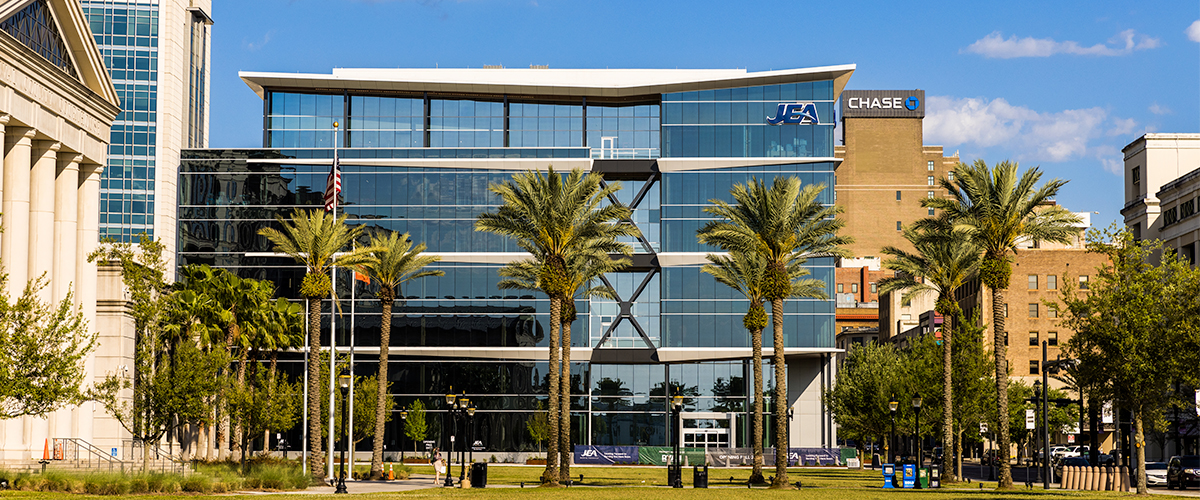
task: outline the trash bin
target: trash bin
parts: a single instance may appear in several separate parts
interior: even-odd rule
[[[693,467],[693,488],[708,488],[708,467],[706,464],[703,468],[696,466]]]
[[[929,468],[918,468],[918,480],[919,488],[924,489],[929,488]]]
[[[487,462],[475,462],[471,464],[470,471],[470,476],[471,486],[474,488],[485,488],[487,483]]]
[[[878,469],[881,465],[881,459],[880,454],[876,453],[872,455],[871,461],[871,465],[873,469]]]
[[[940,479],[941,465],[937,464],[930,465],[929,482],[929,486],[933,488],[940,488]]]
[[[676,484],[676,480],[677,478],[681,480],[680,476],[681,472],[680,468],[672,464],[668,466],[667,472],[668,470],[667,486],[672,487]]]

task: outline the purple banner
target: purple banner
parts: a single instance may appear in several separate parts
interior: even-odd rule
[[[605,446],[575,445],[573,453],[575,464],[633,464],[638,463],[639,459],[638,447],[634,446]]]

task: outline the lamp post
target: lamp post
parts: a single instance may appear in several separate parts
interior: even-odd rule
[[[343,374],[338,377],[338,384],[342,395],[341,414],[343,426],[347,424],[347,396],[351,381],[351,376],[347,374]],[[349,445],[349,441],[348,436],[344,436],[345,442],[341,454],[341,466],[337,485],[334,494],[344,494],[348,493],[345,482],[346,476],[346,450]]]
[[[681,479],[682,471],[680,461],[680,443],[682,436],[682,431],[680,418],[683,401],[683,397],[677,392],[673,398],[671,404],[674,415],[671,426],[676,429],[673,441],[673,462],[671,466],[674,471],[672,483],[672,488],[683,488]]]
[[[1038,452],[1033,453],[1034,462],[1037,467],[1037,482],[1042,482],[1043,478],[1042,463],[1045,457],[1038,458],[1038,453],[1042,452],[1041,447],[1042,433],[1039,431],[1040,427],[1045,425],[1045,422],[1040,422],[1035,425],[1033,441]],[[1039,416],[1044,415],[1042,408],[1045,403],[1044,390],[1041,380],[1035,380],[1033,386],[1033,390],[1035,401],[1035,414]]]
[[[405,436],[406,426],[406,421],[408,414],[408,410],[403,410],[400,414],[402,420],[400,436],[401,464],[405,463],[404,462],[404,450],[403,441]]]
[[[453,481],[450,472],[450,462],[453,457],[453,446],[454,442],[452,434],[446,434],[447,438],[447,443],[449,444],[446,463],[447,467],[445,480],[443,486],[446,487],[453,487]],[[443,429],[449,429],[448,419],[452,420],[454,415],[454,407],[457,396],[452,393],[445,394],[445,400],[447,407],[447,411],[443,419]]]
[[[896,436],[895,427],[895,421],[896,413],[898,409],[899,403],[896,399],[894,393],[888,404],[891,416],[891,435],[889,441],[891,441],[887,444],[889,455],[889,459],[890,463],[895,464],[895,455],[894,448]]]
[[[467,445],[468,462],[473,464],[474,431],[473,418],[477,408],[472,400],[465,408],[467,428]],[[476,478],[470,477],[468,482],[463,484],[473,485]]]
[[[455,428],[457,436],[458,422],[464,419],[469,401],[465,396],[460,396],[456,404],[455,421],[456,421]],[[464,483],[465,475],[465,448],[470,445],[460,445],[459,455],[460,467],[460,475],[459,480],[460,486],[469,487],[469,482]]]
[[[919,395],[913,397],[911,400],[911,404],[915,414],[915,420],[914,441],[916,449],[916,465],[918,470],[922,468],[923,464],[923,459],[922,455],[923,451],[921,442],[920,433],[919,419],[922,400]],[[915,488],[920,489],[919,471],[918,473],[918,479],[915,483]]]

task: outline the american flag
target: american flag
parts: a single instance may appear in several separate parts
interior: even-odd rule
[[[336,152],[335,155],[332,168],[327,179],[327,185],[324,193],[325,211],[333,211],[336,206],[337,196],[341,191],[341,187],[340,168]]]

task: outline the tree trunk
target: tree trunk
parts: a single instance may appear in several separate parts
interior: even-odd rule
[[[1137,485],[1137,495],[1147,495],[1145,459],[1145,446],[1143,422],[1143,415],[1141,409],[1133,409],[1132,414],[1135,428],[1134,443],[1135,452],[1137,456],[1137,467],[1136,471]]]
[[[788,462],[788,434],[789,430],[788,413],[789,404],[787,398],[785,353],[783,326],[783,299],[779,298],[771,300],[772,308],[771,316],[773,331],[773,356],[775,380],[775,404],[774,413],[776,424],[775,442],[776,446],[776,474],[772,488],[791,488],[788,478],[787,468]]]
[[[237,383],[238,389],[244,391],[246,386],[246,370],[249,350],[243,346],[239,358],[237,376]],[[233,452],[241,452],[244,460],[245,452],[241,449],[246,445],[244,437],[245,432],[243,423],[239,421],[233,424]]]
[[[954,316],[952,312],[944,313],[944,320],[942,332],[943,350],[943,468],[943,476],[947,482],[953,482],[957,480],[955,470],[953,466],[956,453],[952,452],[954,440],[953,413],[952,364],[952,333]]]
[[[384,476],[382,468],[383,462],[383,443],[385,431],[385,408],[391,396],[386,389],[387,385],[392,311],[394,300],[394,293],[387,293],[391,290],[386,288],[381,293],[381,334],[377,381],[377,387],[376,414],[370,474],[370,480],[382,480]]]
[[[753,351],[752,357],[753,371],[753,389],[754,403],[752,433],[753,467],[749,482],[753,484],[765,483],[765,478],[763,474],[763,435],[764,431],[763,422],[763,415],[765,400],[763,391],[762,342],[762,329],[751,332]]]
[[[955,474],[957,478],[963,478],[963,455],[962,451],[963,449],[962,441],[963,429],[961,425],[959,425],[957,431],[957,436],[955,442]]]
[[[308,453],[309,471],[314,482],[322,482],[325,476],[324,457],[322,453],[322,430],[320,382],[320,311],[321,303],[320,299],[308,298],[309,314],[309,324],[308,333],[309,337],[308,364],[308,415],[308,434],[309,446]]]
[[[549,353],[548,384],[549,408],[549,440],[546,468],[542,477],[543,485],[554,486],[559,486],[558,471],[558,460],[560,424],[559,390],[560,366],[559,336],[561,309],[561,298],[551,297]]]
[[[998,444],[997,457],[999,465],[998,489],[1009,489],[1013,487],[1011,468],[1009,461],[1010,445],[1007,391],[1008,387],[1007,353],[1004,309],[1004,289],[998,285],[991,286],[992,302],[993,344],[997,390],[998,420],[998,430],[996,434]]]
[[[571,436],[571,370],[570,366],[571,352],[571,323],[564,321],[561,326],[562,375],[560,381],[560,421],[560,458],[559,462],[560,472],[560,481],[565,482],[570,479],[570,464],[572,459]],[[565,300],[573,300],[572,297]]]

